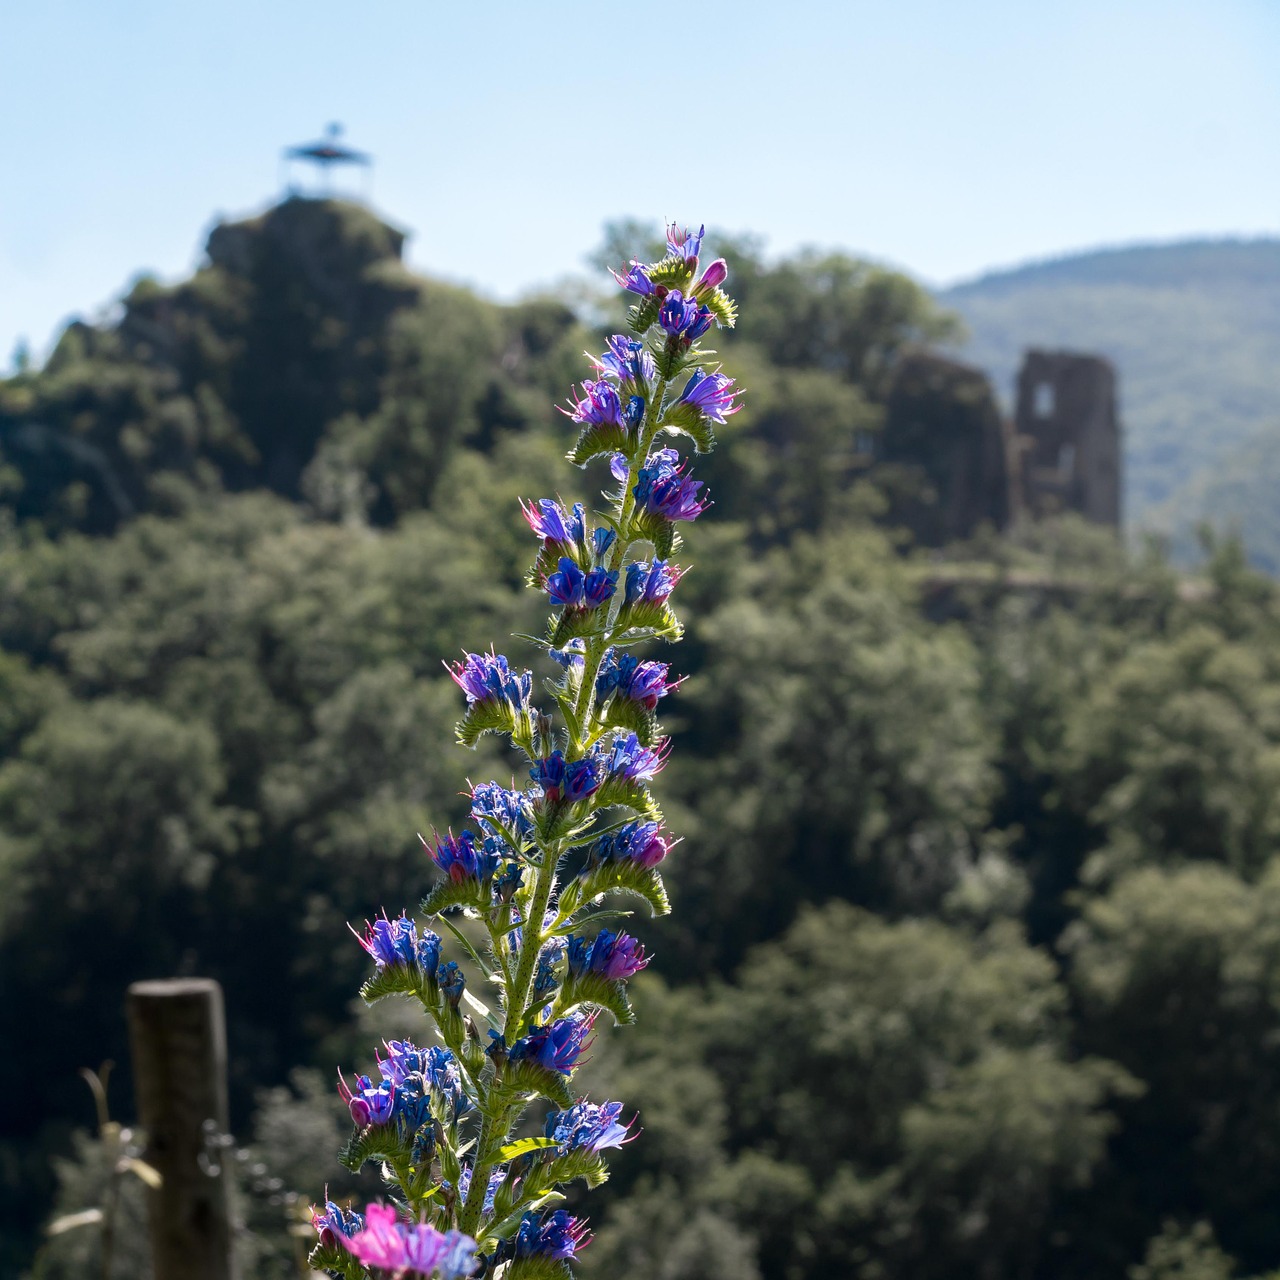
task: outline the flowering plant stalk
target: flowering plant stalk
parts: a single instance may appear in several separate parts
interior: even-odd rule
[[[736,307],[721,287],[727,275],[723,259],[698,272],[702,235],[672,226],[663,259],[614,276],[636,299],[628,314],[630,333],[613,336],[564,412],[581,430],[567,458],[580,467],[606,456],[618,488],[604,495],[609,507],[589,520],[583,506],[545,498],[521,505],[540,546],[528,581],[555,609],[538,644],[556,667],[543,686],[559,719],[533,705],[534,676],[495,653],[471,653],[448,669],[467,699],[457,738],[470,747],[485,733],[505,735],[528,763],[528,784],[517,788],[486,781],[470,790],[473,830],[435,835],[423,845],[443,877],[420,908],[459,943],[475,970],[441,960],[442,936],[404,915],[376,920],[359,939],[375,966],[361,993],[368,1002],[399,993],[419,999],[442,1044],[390,1041],[372,1073],[339,1080],[356,1128],[341,1159],[351,1169],[379,1162],[391,1203],[369,1205],[364,1215],[329,1202],[312,1215],[319,1236],[310,1265],[350,1280],[375,1274],[453,1278],[502,1274],[508,1280],[557,1280],[571,1275],[570,1261],[587,1240],[586,1223],[562,1209],[563,1187],[579,1179],[594,1188],[608,1176],[604,1153],[630,1139],[621,1102],[593,1103],[575,1095],[572,1079],[599,1015],[633,1022],[626,981],[648,963],[641,942],[604,924],[628,913],[604,909],[605,896],[616,891],[642,898],[656,915],[670,909],[658,867],[674,844],[648,786],[668,755],[655,715],[659,702],[677,687],[665,663],[636,657],[635,646],[682,635],[669,599],[685,570],[672,562],[680,523],[695,519],[708,504],[675,447],[658,447],[659,437],[684,437],[699,454],[713,448],[715,427],[738,409],[735,387],[699,344],[712,325],[733,326]],[[450,912],[481,925],[488,943],[478,948]],[[529,1108],[541,1100],[551,1105],[535,1133]]]

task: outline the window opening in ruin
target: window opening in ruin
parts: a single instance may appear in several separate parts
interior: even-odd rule
[[[1052,383],[1042,382],[1035,387],[1033,399],[1033,411],[1036,417],[1047,418],[1053,416],[1055,405],[1055,390]]]
[[[1058,470],[1060,474],[1066,477],[1072,476],[1074,472],[1075,457],[1076,449],[1074,444],[1066,443],[1060,446],[1058,461]]]

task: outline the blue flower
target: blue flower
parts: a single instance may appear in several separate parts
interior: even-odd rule
[[[638,481],[633,491],[637,503],[644,509],[671,521],[691,521],[705,510],[709,503],[699,500],[699,492],[703,486],[702,482],[685,477],[678,462],[679,456],[675,449],[662,449],[649,456],[639,474]]]
[[[618,284],[629,291],[642,296],[651,296],[654,292],[654,286],[650,280],[642,264],[633,259],[630,264],[630,270],[625,276],[610,268],[610,272]]]
[[[594,568],[586,575],[582,590],[584,603],[588,609],[597,608],[614,595],[619,575],[617,571],[609,571],[603,568]]]
[[[642,746],[635,732],[617,734],[602,755],[602,762],[609,775],[626,780],[649,780],[664,767],[670,740],[664,740],[658,752]]]
[[[506,657],[492,652],[487,654],[466,653],[464,662],[446,666],[455,682],[463,691],[469,704],[488,702],[505,702],[518,711],[527,710],[532,690],[532,672],[525,670],[517,675],[510,667]]]
[[[710,373],[698,368],[693,372],[676,402],[690,405],[698,410],[710,421],[723,424],[728,416],[738,411],[742,407],[732,399],[737,392],[733,380],[718,372]]]
[[[566,950],[566,941],[562,938],[553,938],[546,943],[539,955],[534,981],[534,992],[539,998],[549,995],[558,984],[556,972],[560,960]]]
[[[690,343],[703,336],[710,328],[715,319],[714,313],[704,306],[698,309],[696,315],[686,328],[683,336]]]
[[[631,654],[619,654],[612,647],[606,654],[601,664],[596,683],[597,696],[602,699],[614,694],[653,710],[660,699],[678,686],[679,681],[667,683],[668,664],[651,661],[642,661]]]
[[[582,503],[574,504],[571,513],[567,515],[559,502],[548,499],[541,499],[535,504],[521,502],[521,509],[532,530],[545,542],[565,546],[582,542],[585,536],[585,512]]]
[[[605,424],[625,426],[619,392],[611,382],[586,380],[582,384],[583,396],[572,401],[572,410],[562,410],[574,421],[581,424],[601,425]]]
[[[546,1119],[544,1136],[555,1139],[558,1144],[558,1154],[566,1155],[575,1150],[587,1150],[592,1152],[621,1147],[629,1138],[629,1127],[618,1122],[623,1103],[612,1102],[596,1105],[582,1099],[565,1112],[550,1111]]]
[[[659,604],[667,600],[682,575],[680,570],[670,568],[666,560],[655,560],[651,565],[646,562],[632,562],[627,566],[624,594],[624,604],[629,605],[639,602]]]
[[[386,1043],[388,1056],[377,1061],[384,1083],[396,1091],[398,1112],[425,1099],[425,1089],[432,1088],[448,1102],[455,1116],[467,1111],[473,1105],[464,1090],[457,1060],[450,1050],[442,1046],[420,1047],[407,1040],[393,1040]]]
[[[327,1201],[322,1211],[312,1206],[311,1223],[318,1234],[320,1245],[327,1247],[334,1247],[338,1245],[340,1237],[347,1239],[364,1230],[365,1224],[364,1216],[352,1210],[345,1210],[332,1201]]]
[[[581,1249],[589,1241],[585,1223],[562,1210],[558,1210],[542,1217],[532,1212],[525,1215],[510,1247],[515,1259],[542,1258],[555,1261],[573,1259],[576,1250]]]
[[[696,233],[682,228],[673,223],[668,225],[666,232],[667,243],[671,254],[688,260],[697,258],[700,252],[702,241],[705,235],[705,225],[701,226]]]
[[[601,784],[598,761],[593,756],[566,763],[562,752],[558,750],[535,762],[529,775],[543,790],[547,800],[554,803],[562,799],[572,802],[584,799],[595,792]]]
[[[547,587],[551,603],[558,606],[571,607],[580,605],[583,601],[585,576],[575,561],[568,557],[561,557],[558,562],[557,571],[547,577]]]
[[[570,641],[561,649],[550,649],[547,655],[567,670],[581,670],[585,661],[585,641],[579,637]]]
[[[356,1075],[354,1088],[349,1086],[339,1071],[339,1094],[347,1104],[353,1122],[360,1128],[372,1125],[379,1126],[387,1124],[392,1118],[395,1105],[395,1090],[393,1085],[384,1078],[375,1085],[368,1075]]]
[[[468,879],[485,880],[490,878],[496,870],[500,859],[496,852],[483,846],[477,848],[475,836],[470,831],[465,831],[455,838],[451,832],[442,837],[437,834],[434,848],[423,839],[433,863],[455,883]]]
[[[617,381],[621,387],[644,391],[656,377],[656,365],[652,354],[643,343],[626,335],[616,334],[607,339],[607,351],[599,357],[591,359],[596,371]]]
[[[491,1171],[483,1200],[483,1212],[488,1213],[493,1211],[497,1193],[507,1175],[507,1165],[495,1166]],[[469,1192],[474,1170],[471,1164],[464,1164],[458,1179],[457,1193],[459,1200],[465,1200]]]
[[[419,937],[414,923],[403,913],[393,921],[385,917],[366,924],[365,936],[356,935],[361,945],[374,960],[377,972],[389,967],[420,967],[429,973],[434,972],[437,963],[441,938],[428,929]]]
[[[603,929],[592,942],[577,936],[570,938],[568,945],[568,964],[570,974],[576,977],[588,972],[597,974],[611,981],[623,980],[632,976],[648,964],[642,945],[632,936]]]
[[[495,782],[486,782],[473,787],[471,794],[471,815],[477,822],[486,824],[496,832],[499,826],[522,838],[530,835],[533,829],[532,811],[529,797],[522,791],[505,789]]]
[[[698,303],[692,299],[685,299],[680,290],[672,289],[663,300],[658,316],[659,325],[669,334],[676,336],[683,334],[698,319],[699,309]]]
[[[652,868],[663,860],[674,843],[669,838],[657,822],[634,821],[626,824],[616,831],[600,837],[591,848],[588,862],[595,863],[614,861],[631,861],[645,868]]]
[[[566,1075],[571,1074],[583,1049],[596,1016],[574,1013],[546,1025],[537,1027],[521,1038],[511,1047],[509,1056],[512,1062],[530,1061],[547,1069]]]
[[[594,530],[592,536],[592,546],[594,558],[598,566],[601,564],[616,540],[617,535],[613,529],[603,526]]]
[[[465,976],[459,965],[455,962],[451,961],[440,966],[437,972],[437,981],[443,994],[452,1008],[457,1009],[465,987]]]

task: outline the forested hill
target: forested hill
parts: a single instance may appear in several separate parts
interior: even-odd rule
[[[1126,434],[1126,516],[1131,526],[1183,527],[1192,515],[1231,518],[1230,510],[1189,509],[1176,499],[1189,485],[1201,490],[1219,467],[1232,467],[1231,454],[1271,424],[1280,423],[1280,238],[1191,242],[1101,250],[994,273],[939,293],[939,300],[961,314],[971,334],[963,355],[989,371],[1001,395],[1008,398],[1022,348],[1036,345],[1102,352],[1119,368],[1122,416]],[[1229,489],[1210,486],[1210,491],[1226,502]]]
[[[743,319],[714,342],[747,392],[714,454],[690,462],[715,504],[687,530],[677,602],[687,640],[669,656],[682,684],[661,709],[672,752],[656,788],[679,842],[662,866],[675,911],[627,921],[653,959],[634,983],[638,1025],[598,1030],[582,1092],[622,1102],[643,1130],[593,1197],[583,1280],[1227,1280],[1280,1267],[1280,587],[1221,544],[1193,591],[1154,556],[1128,558],[1110,530],[1061,521],[920,551],[890,517],[897,495],[925,502],[906,465],[867,461],[906,359],[953,331],[935,302],[907,277],[835,254],[765,262],[746,244],[720,243]],[[0,1045],[0,1275],[66,1280],[103,1275],[89,1211],[104,1203],[115,1149],[88,1136],[95,1112],[78,1070],[113,1058],[112,1114],[132,1120],[122,1000],[129,981],[177,973],[215,976],[226,989],[231,1100],[245,1280],[294,1280],[308,1201],[379,1195],[376,1173],[355,1181],[333,1158],[352,1132],[334,1073],[370,1070],[380,1040],[423,1033],[407,1004],[353,1002],[370,962],[345,925],[413,905],[434,881],[416,834],[468,821],[464,779],[525,783],[530,762],[485,741],[473,754],[453,741],[460,698],[441,661],[494,644],[544,677],[553,664],[512,635],[541,628],[548,597],[524,587],[535,545],[517,498],[596,502],[608,468],[575,472],[563,460],[573,432],[555,410],[604,339],[553,298],[502,307],[405,269],[400,234],[357,207],[292,200],[251,221],[218,229],[191,280],[134,288],[117,323],[69,328],[48,364],[0,383]],[[110,1280],[149,1276],[140,1183],[128,1176]],[[971,379],[960,380],[959,407],[977,421]]]

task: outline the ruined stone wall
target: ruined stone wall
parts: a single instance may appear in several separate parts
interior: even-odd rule
[[[1019,438],[1022,488],[1029,515],[1038,519],[1064,510],[1076,511],[1093,521],[1119,528],[1121,520],[1121,444],[1114,367],[1103,358],[1070,352],[1033,350],[1026,352],[1018,377],[1014,427]]]

